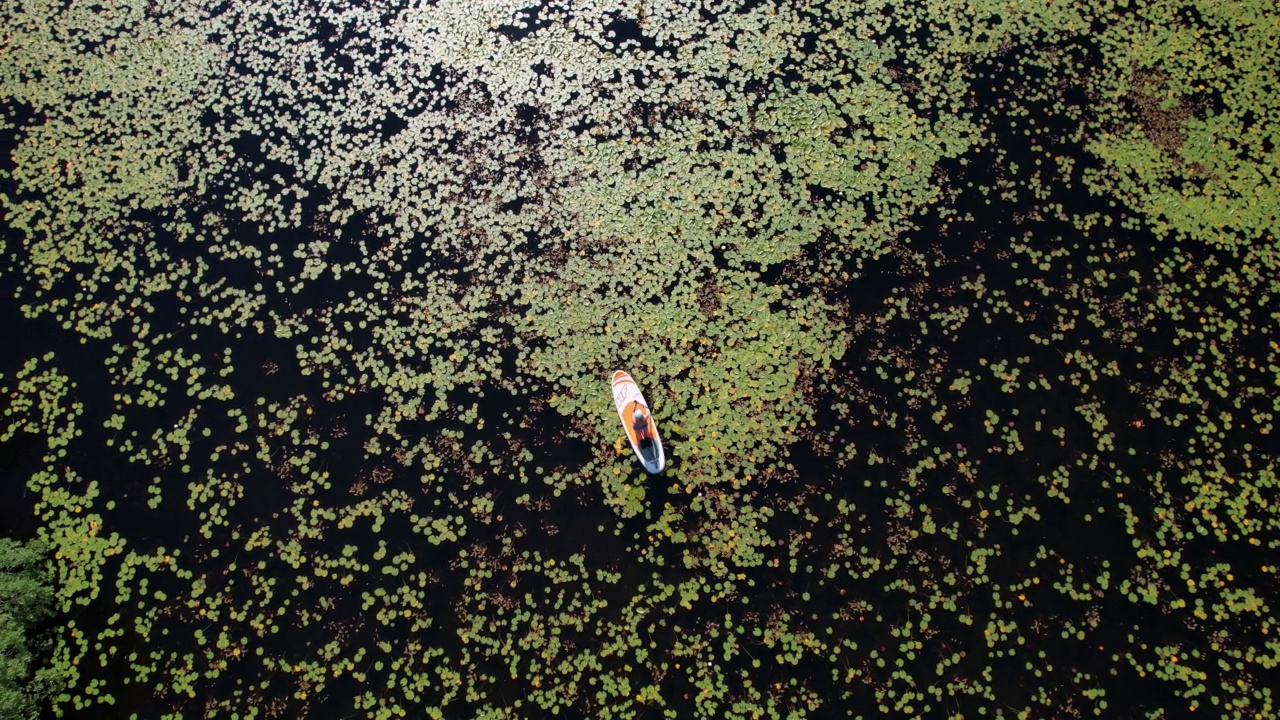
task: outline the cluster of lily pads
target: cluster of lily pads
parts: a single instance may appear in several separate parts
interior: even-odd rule
[[[1280,357],[1274,130],[1263,120],[1279,101],[1268,59],[1280,36],[1280,16],[1268,2],[942,3],[516,2],[269,6],[236,0],[209,8],[168,0],[143,4],[34,1],[0,11],[0,136],[5,140],[3,280],[34,343],[2,362],[4,451],[28,453],[25,504],[50,550],[61,617],[51,658],[55,715],[117,711],[141,717],[522,716],[545,713],[601,717],[1038,716],[1265,717],[1276,714],[1276,459],[1272,447]],[[666,474],[650,478],[637,465],[609,400],[607,377],[622,367],[645,386],[672,459]]]

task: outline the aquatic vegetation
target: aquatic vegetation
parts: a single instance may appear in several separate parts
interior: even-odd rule
[[[1179,4],[1153,1],[1107,30],[1116,39],[1142,34],[1143,42],[1109,42],[1107,72],[1091,79],[1092,90],[1103,103],[1102,122],[1091,123],[1083,137],[1089,150],[1103,163],[1088,179],[1092,186],[1109,188],[1121,201],[1141,213],[1152,230],[1160,236],[1185,237],[1214,246],[1231,246],[1246,251],[1264,237],[1271,245],[1278,230],[1278,206],[1271,173],[1275,165],[1275,128],[1259,121],[1280,104],[1272,73],[1277,18],[1276,9],[1246,2]]]
[[[725,2],[329,4],[32,3],[0,10],[3,274],[16,348],[0,361],[0,444],[15,469],[12,517],[34,521],[56,572],[53,712],[199,716],[421,715],[760,718],[956,714],[1180,716],[1195,709],[1238,718],[1275,715],[1276,463],[1272,447],[1280,356],[1271,127],[1275,10],[1262,3],[945,4]],[[651,479],[636,466],[609,399],[608,373],[621,366],[644,385],[668,450],[667,473]]]

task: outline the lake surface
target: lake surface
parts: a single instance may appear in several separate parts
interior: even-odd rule
[[[59,608],[47,661],[65,681],[48,699],[57,717],[1045,717],[1270,717],[1276,713],[1276,416],[1280,374],[1276,82],[1280,16],[1268,2],[1124,2],[1011,10],[1005,3],[946,4],[725,2],[302,4],[30,3],[0,10],[0,200],[3,210],[0,468],[0,532],[50,543]],[[646,475],[626,442],[608,388],[615,369],[629,370],[649,398],[669,459],[663,475]]]

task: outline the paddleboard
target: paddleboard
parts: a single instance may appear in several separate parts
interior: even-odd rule
[[[612,378],[612,390],[617,412],[633,449],[645,469],[652,474],[661,473],[665,465],[665,458],[662,444],[653,418],[646,400],[632,377],[626,371],[616,371]]]

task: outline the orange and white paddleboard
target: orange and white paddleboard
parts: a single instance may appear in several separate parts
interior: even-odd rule
[[[632,377],[626,371],[616,371],[612,378],[612,390],[615,403],[619,416],[632,447],[645,469],[652,474],[661,473],[665,465],[665,458],[662,444],[654,421],[646,400]]]

